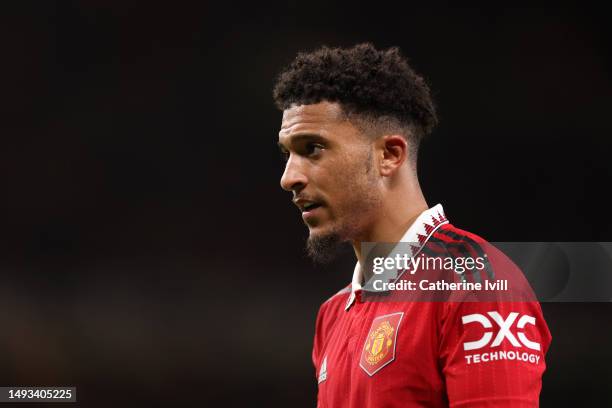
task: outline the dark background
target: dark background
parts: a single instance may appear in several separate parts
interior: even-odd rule
[[[584,5],[537,9],[422,7],[423,2],[344,4],[289,1],[275,7],[176,3],[73,1],[4,4],[0,27],[1,123],[0,170],[2,216],[0,259],[0,385],[76,385],[81,406],[118,406],[141,402],[171,406],[189,402],[202,405],[314,407],[316,384],[310,354],[315,314],[320,303],[350,281],[354,262],[349,251],[329,268],[314,267],[302,252],[307,229],[279,183],[283,165],[275,148],[281,116],[272,103],[271,90],[277,72],[299,52],[325,44],[346,46],[370,40],[380,47],[399,46],[431,84],[442,123],[422,148],[419,165],[423,189],[430,205],[442,202],[452,223],[494,241],[612,241],[608,193],[610,186],[610,48],[607,12]],[[612,354],[611,303],[542,305],[553,336],[541,400],[543,406],[609,406]]]

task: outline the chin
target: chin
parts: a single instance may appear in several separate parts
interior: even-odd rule
[[[330,228],[324,230],[320,229],[311,229],[309,237],[307,240],[306,248],[309,255],[315,263],[325,264],[335,259],[338,253],[338,250],[343,242],[342,238],[337,232]]]
[[[319,225],[315,227],[309,227],[309,240],[321,240],[332,239],[338,242],[345,242],[350,241],[352,235],[349,229],[337,224],[328,223],[324,225]]]
[[[329,226],[319,225],[317,226],[309,227],[309,238],[317,238],[322,237],[333,234],[335,232],[334,229]]]

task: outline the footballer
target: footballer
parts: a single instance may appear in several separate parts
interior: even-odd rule
[[[447,297],[445,301],[367,301],[365,284],[369,277],[363,243],[410,243],[414,257],[429,244],[428,254],[438,250],[457,257],[457,252],[481,254],[487,242],[478,236],[455,227],[449,222],[441,204],[429,206],[421,190],[417,173],[417,154],[420,141],[431,133],[437,123],[436,111],[427,84],[411,67],[397,48],[380,50],[369,44],[360,44],[350,48],[321,48],[309,53],[301,53],[280,73],[273,92],[276,105],[283,112],[278,144],[287,161],[280,183],[291,195],[309,231],[306,250],[315,261],[331,260],[340,244],[351,243],[357,260],[350,283],[322,304],[317,316],[312,357],[318,386],[317,407],[538,407],[546,354],[551,338],[538,301],[519,299],[468,301],[461,297]],[[488,277],[500,272],[499,263],[485,254]],[[479,274],[470,278],[480,280]]]

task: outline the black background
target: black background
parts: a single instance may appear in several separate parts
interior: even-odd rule
[[[302,252],[307,229],[279,183],[283,165],[275,148],[281,115],[272,104],[271,91],[277,72],[299,52],[325,45],[347,46],[368,40],[380,47],[399,46],[432,87],[442,122],[420,153],[419,169],[423,191],[430,205],[442,202],[452,223],[494,241],[612,241],[609,208],[611,129],[609,117],[610,74],[609,31],[605,10],[584,5],[549,8],[423,7],[423,2],[348,4],[289,1],[277,6],[188,3],[60,2],[4,4],[0,28],[2,99],[0,166],[2,220],[0,264],[0,385],[76,385],[81,406],[197,403],[201,406],[315,406],[316,383],[310,357],[315,314],[320,303],[350,281],[354,261],[348,249],[339,261],[325,268],[314,267]],[[603,406],[611,403],[607,388],[612,378],[610,303],[542,305],[553,336],[541,398],[542,406]]]

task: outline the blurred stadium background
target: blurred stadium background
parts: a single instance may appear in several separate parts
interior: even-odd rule
[[[405,3],[397,8],[383,3],[364,5],[289,1],[275,7],[235,5],[58,1],[3,4],[0,41],[2,53],[2,147],[0,153],[3,223],[0,234],[0,385],[77,385],[79,406],[112,406],[145,404],[312,407],[315,403],[316,384],[310,358],[314,319],[319,303],[350,281],[353,265],[350,252],[327,268],[315,268],[302,254],[306,232],[298,213],[278,184],[283,167],[275,147],[280,118],[270,98],[275,75],[297,52],[324,45],[349,45],[370,40],[380,47],[399,46],[432,85],[442,125],[423,146],[419,165],[423,188],[430,204],[442,202],[451,221],[492,241],[612,241],[607,191],[610,187],[610,31],[605,10],[581,6],[558,6],[546,9],[430,6]],[[609,406],[612,356],[611,303],[543,304],[553,336],[541,406]]]

